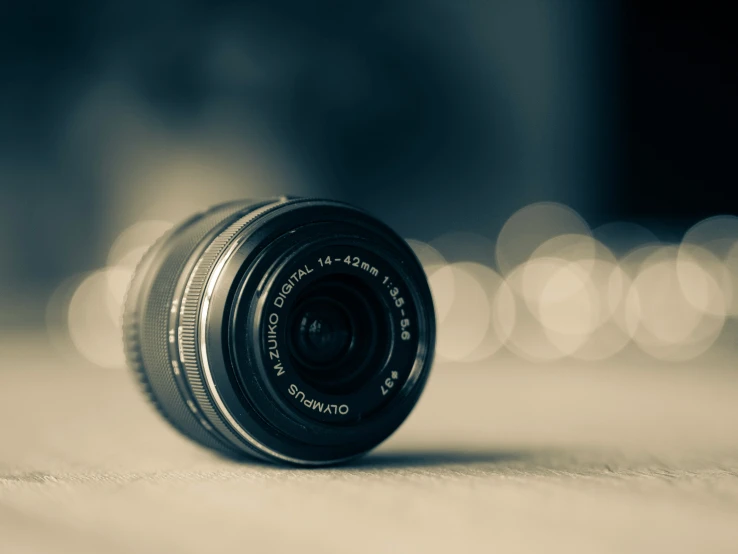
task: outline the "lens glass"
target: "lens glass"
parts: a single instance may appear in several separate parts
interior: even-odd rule
[[[295,350],[295,356],[305,365],[317,371],[329,369],[337,364],[348,353],[352,343],[354,334],[351,319],[344,306],[329,297],[322,296],[308,299],[297,307],[292,325],[292,339]]]
[[[335,274],[312,283],[302,291],[291,312],[289,326],[290,353],[294,364],[301,377],[318,389],[329,393],[346,392],[358,388],[380,367],[387,355],[390,342],[390,334],[385,305],[369,287],[358,278],[345,274]]]

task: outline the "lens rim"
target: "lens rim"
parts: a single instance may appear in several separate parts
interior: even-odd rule
[[[200,295],[190,288],[193,279],[207,265],[204,258],[226,238],[287,199],[243,200],[219,205],[193,215],[161,237],[146,253],[136,270],[126,297],[123,321],[125,350],[129,365],[152,404],[176,429],[203,445],[231,456],[242,457],[248,454],[266,460],[283,459],[252,441],[241,439],[223,420],[215,406],[204,394],[196,358],[188,355],[195,352],[194,340],[190,341],[190,348],[185,346],[187,335],[195,330],[186,322],[196,319],[186,315],[186,298],[192,298],[189,306],[197,308]]]

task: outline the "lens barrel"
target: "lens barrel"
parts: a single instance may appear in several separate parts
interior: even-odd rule
[[[303,465],[324,465],[344,461],[363,454],[387,438],[404,421],[419,398],[430,371],[435,341],[435,315],[424,271],[408,245],[387,226],[358,209],[330,200],[284,198],[237,202],[214,207],[183,222],[160,239],[144,256],[131,282],[124,314],[126,357],[154,405],[174,427],[197,442],[232,457],[251,455],[261,459]]]

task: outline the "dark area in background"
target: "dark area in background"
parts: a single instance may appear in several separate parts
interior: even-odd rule
[[[0,274],[0,288],[48,291],[71,274],[102,266],[111,241],[128,225],[152,215],[136,214],[118,201],[133,198],[139,204],[161,202],[163,185],[142,181],[123,151],[143,137],[127,137],[131,125],[162,132],[169,143],[205,135],[214,121],[224,133],[274,154],[278,165],[289,165],[303,190],[352,202],[380,216],[405,236],[427,240],[451,230],[473,231],[493,238],[507,217],[526,204],[542,200],[563,201],[589,218],[611,194],[610,105],[600,91],[611,88],[616,20],[607,6],[584,1],[549,3],[536,1],[447,3],[441,0],[330,2],[179,2],[134,0],[130,2],[16,3],[5,7],[0,24],[0,50],[3,86],[0,92],[0,258],[6,262]],[[221,193],[198,195],[198,202],[223,201]],[[112,171],[134,173],[121,184]],[[284,190],[267,190],[267,194],[293,192],[288,183]],[[252,194],[247,182],[240,196]],[[166,193],[188,195],[171,187]]]
[[[671,223],[675,234],[704,217],[718,214],[738,212],[738,165],[735,160],[738,149],[738,59],[735,48],[735,17],[730,3],[711,2],[683,3],[628,0],[623,3],[622,50],[622,124],[622,158],[615,210],[618,216],[637,221]]]
[[[366,207],[408,236],[427,240],[449,229],[478,232],[493,238],[510,213],[530,202],[553,199],[570,205],[594,225],[621,218],[651,225],[663,239],[674,238],[704,216],[738,211],[736,72],[730,4],[558,1],[445,3],[441,1],[351,2],[133,2],[14,3],[3,8],[0,25],[0,295],[26,287],[44,303],[47,293],[71,274],[101,266],[112,238],[121,230],[104,167],[104,136],[87,135],[89,149],[69,154],[66,134],[80,103],[97,83],[121,83],[145,99],[157,122],[173,135],[195,133],[215,105],[235,129],[266,129],[263,142],[278,144],[281,156],[293,164],[307,188]],[[214,44],[228,54],[214,65],[210,56]],[[146,196],[145,187],[131,194]]]

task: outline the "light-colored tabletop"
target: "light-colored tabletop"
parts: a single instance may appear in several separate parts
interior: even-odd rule
[[[738,552],[738,364],[732,368],[733,354],[676,366],[653,362],[636,355],[597,365],[568,362],[540,366],[501,356],[477,365],[438,363],[425,394],[413,415],[389,441],[363,460],[347,467],[307,470],[238,463],[218,457],[177,435],[146,405],[125,371],[102,370],[61,357],[46,347],[42,338],[6,336],[0,344],[0,553],[65,552],[77,554],[111,552],[554,552]]]

